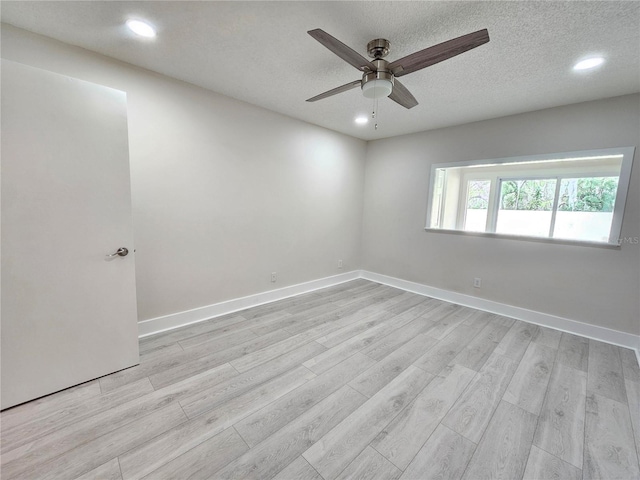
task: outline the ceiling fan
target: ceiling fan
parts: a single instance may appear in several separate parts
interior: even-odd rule
[[[344,92],[360,86],[365,97],[377,99],[387,97],[408,109],[418,105],[417,101],[409,91],[397,78],[443,61],[489,42],[489,37],[487,29],[481,30],[437,44],[404,57],[391,63],[383,58],[389,53],[390,43],[387,39],[377,39],[370,41],[367,45],[368,55],[374,60],[370,61],[334,37],[319,28],[306,32],[327,48],[344,60],[363,72],[362,79],[351,82],[308,99],[307,102],[314,102],[336,94]]]

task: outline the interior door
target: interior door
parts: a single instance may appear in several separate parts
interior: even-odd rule
[[[1,408],[6,408],[104,375],[134,365],[139,362],[128,144],[126,96],[124,92],[16,63],[2,60],[1,81],[1,142],[2,164],[1,195],[2,314],[1,329]],[[108,257],[121,247],[128,249],[128,255]]]

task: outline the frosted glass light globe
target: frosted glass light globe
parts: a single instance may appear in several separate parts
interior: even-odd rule
[[[389,96],[391,94],[393,86],[391,80],[383,79],[376,79],[363,84],[362,89],[363,95],[367,98],[373,99],[377,99]]]

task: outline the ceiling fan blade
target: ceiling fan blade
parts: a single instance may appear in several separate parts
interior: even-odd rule
[[[313,97],[306,100],[308,102],[313,102],[350,90],[356,87],[361,85],[361,80],[358,80],[351,82],[342,86],[338,87]]]
[[[346,45],[329,34],[320,29],[315,29],[307,32],[307,33],[335,54],[359,70],[362,71],[368,70],[375,71],[376,69],[375,65],[358,53]]]
[[[406,87],[395,78],[392,93],[387,97],[404,107],[408,109],[412,108],[418,105],[418,102]]]
[[[419,51],[395,61],[389,64],[389,69],[393,72],[396,77],[402,76],[435,64],[448,59],[484,44],[490,41],[487,29],[483,29],[439,44]]]

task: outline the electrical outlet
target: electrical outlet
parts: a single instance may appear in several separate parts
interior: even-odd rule
[[[343,267],[343,261],[344,260],[340,259],[338,261],[338,269],[342,269]]]
[[[477,277],[475,278],[474,279],[473,284],[474,288],[481,288],[481,278]]]
[[[271,275],[271,282],[274,283],[277,281],[277,272],[272,272]]]

